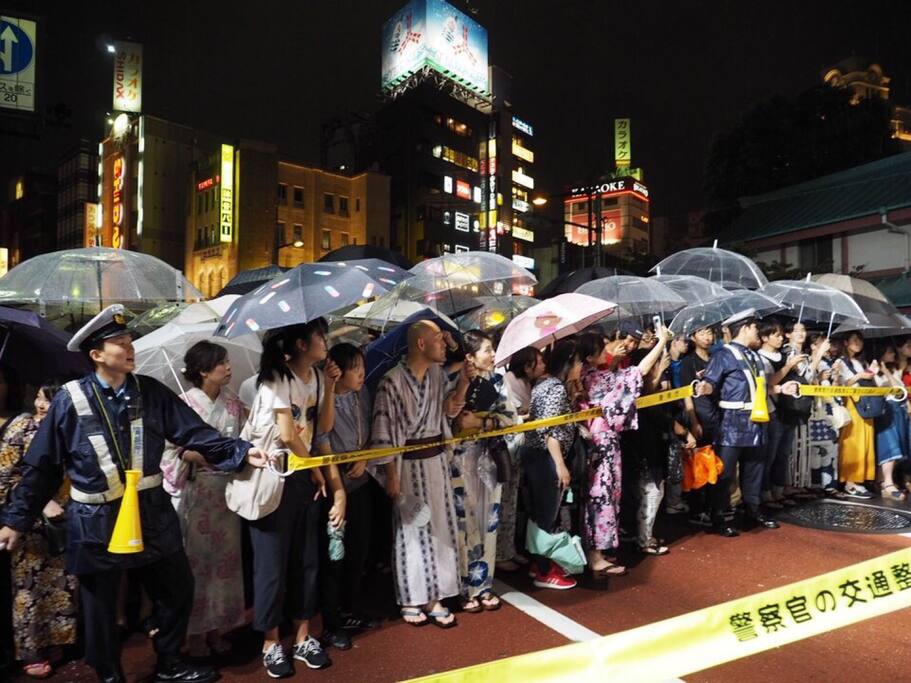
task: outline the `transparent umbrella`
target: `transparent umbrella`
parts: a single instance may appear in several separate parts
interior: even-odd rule
[[[744,255],[713,246],[687,249],[668,256],[649,271],[662,275],[692,275],[704,278],[726,289],[742,289],[757,290],[769,283],[767,279],[755,262]]]
[[[516,316],[539,302],[537,298],[525,296],[514,296],[501,299],[486,297],[479,297],[478,301],[480,305],[475,309],[458,317],[457,322],[460,330],[465,331],[476,329],[487,331],[498,329],[509,323]]]
[[[618,275],[603,278],[586,283],[579,287],[576,292],[611,302],[630,315],[639,317],[657,314],[664,315],[680,309],[686,306],[687,301],[668,286],[653,278],[646,278],[634,276]]]
[[[128,250],[99,247],[59,251],[35,256],[12,269],[0,279],[0,303],[35,303],[40,305],[79,304],[100,308],[115,302],[130,304],[151,302],[156,303],[202,300],[203,296],[178,270],[152,256]]]
[[[869,322],[863,311],[851,297],[840,290],[808,280],[781,280],[773,282],[764,287],[762,292],[774,299],[787,308],[800,320],[807,319],[822,323],[828,323],[828,334],[830,335],[835,321],[847,321],[865,323]]]
[[[692,275],[672,275],[662,274],[652,276],[652,279],[657,280],[671,289],[686,300],[690,304],[706,301],[726,296],[728,291],[719,285],[703,278]]]
[[[755,311],[758,316],[764,316],[782,310],[783,306],[773,299],[758,292],[747,290],[735,290],[717,298],[693,304],[679,311],[669,325],[670,329],[677,334],[687,336],[700,329],[717,325],[734,315],[741,312],[751,310]]]

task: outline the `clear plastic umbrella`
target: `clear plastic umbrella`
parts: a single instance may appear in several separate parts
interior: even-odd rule
[[[669,287],[656,279],[622,275],[602,278],[583,284],[576,291],[581,294],[598,298],[613,303],[631,316],[639,317],[659,314],[663,316],[687,306],[687,301]]]
[[[177,269],[152,256],[128,250],[99,247],[59,251],[35,256],[15,267],[0,279],[0,303],[36,303],[42,306],[61,304],[88,304],[94,307],[102,308],[112,303],[156,303],[203,300],[203,296]]]
[[[808,280],[781,280],[773,282],[763,288],[762,293],[774,299],[793,313],[798,320],[808,319],[822,323],[828,323],[828,334],[830,334],[835,321],[847,321],[865,323],[869,322],[861,307],[848,295],[840,290]]]
[[[204,339],[223,346],[227,349],[232,368],[232,378],[229,385],[236,394],[242,382],[257,372],[262,349],[259,337],[255,335],[245,335],[232,339],[212,338],[218,322],[213,322],[182,324],[170,322],[134,342],[136,373],[152,376],[168,386],[177,393],[182,393],[192,386],[181,373],[185,353],[194,344]]]
[[[657,280],[671,289],[686,300],[690,304],[707,301],[726,296],[728,291],[719,285],[703,278],[692,275],[670,275],[662,274],[652,276],[652,279]]]
[[[767,279],[755,262],[744,255],[713,246],[687,249],[668,256],[649,271],[662,275],[692,275],[704,278],[726,289],[742,289],[757,290],[768,284]]]
[[[479,307],[458,317],[457,322],[460,330],[465,331],[476,329],[488,331],[497,329],[507,324],[516,316],[539,302],[536,298],[525,296],[513,296],[502,299],[494,299],[487,297],[479,297]]]
[[[668,327],[677,334],[687,336],[700,329],[717,325],[734,315],[741,312],[751,310],[755,311],[758,316],[764,316],[782,310],[783,306],[773,299],[758,292],[747,290],[734,290],[719,298],[693,304],[679,311]]]
[[[404,300],[394,300],[394,294],[388,294],[373,302],[362,304],[344,314],[340,319],[345,323],[357,326],[382,330],[386,327],[402,323],[406,319],[418,312],[429,309],[429,307],[419,302]],[[449,324],[456,328],[456,323],[447,317],[438,313]],[[386,300],[391,297],[391,308],[385,305]]]

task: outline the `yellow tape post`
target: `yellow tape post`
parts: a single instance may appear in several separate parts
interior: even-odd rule
[[[644,626],[597,639],[419,678],[411,681],[447,683],[500,683],[504,681],[635,681],[639,683],[668,680],[772,649],[890,612],[911,606],[911,549],[905,549],[809,579]]]
[[[401,447],[385,447],[305,458],[289,455],[288,469],[295,471],[330,465],[337,465],[388,457],[417,450],[423,450],[429,447],[448,447],[464,441],[492,438],[514,434],[592,419],[602,414],[600,407],[563,415],[527,422],[521,424],[490,431],[464,434],[433,443]],[[693,396],[693,386],[687,386],[681,388],[642,396],[635,402],[638,409],[648,408]]]

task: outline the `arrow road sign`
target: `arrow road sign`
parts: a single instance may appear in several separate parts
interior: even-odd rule
[[[0,16],[0,109],[8,109],[33,112],[35,108],[35,79],[36,33],[37,25],[35,21],[7,16]]]

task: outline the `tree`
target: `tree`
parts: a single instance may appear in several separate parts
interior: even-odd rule
[[[717,137],[711,146],[704,175],[705,194],[716,213],[734,210],[740,197],[759,194],[873,161],[898,152],[900,148],[891,134],[890,124],[892,106],[886,99],[870,98],[851,105],[851,90],[821,85],[810,89],[792,99],[777,96],[759,104],[746,114],[734,129]]]

